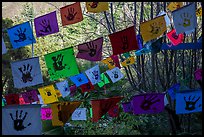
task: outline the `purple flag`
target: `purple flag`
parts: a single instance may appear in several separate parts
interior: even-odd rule
[[[102,49],[103,41],[103,37],[96,39],[92,41],[78,45],[78,53],[76,57],[79,58],[91,61],[101,61],[102,57]]]
[[[37,92],[36,90],[32,90],[30,91],[26,91],[28,92],[21,93],[23,98],[26,104],[27,103],[31,103],[37,101],[39,101],[38,97]]]
[[[164,93],[149,93],[147,94],[137,95],[133,97],[132,101],[131,102],[132,107],[133,109],[133,113],[136,114],[146,114],[159,113],[163,111],[164,109]]]
[[[56,11],[49,13],[39,17],[35,18],[34,21],[35,29],[37,38],[38,37],[40,37],[55,33],[59,32],[59,29],[57,19]]]
[[[134,111],[132,109],[131,102],[124,102],[126,103],[122,103],[123,111],[127,113],[130,112]]]

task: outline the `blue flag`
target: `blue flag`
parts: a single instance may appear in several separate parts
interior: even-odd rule
[[[70,80],[78,87],[89,82],[88,78],[82,73],[79,74],[74,76],[72,76],[71,75]]]

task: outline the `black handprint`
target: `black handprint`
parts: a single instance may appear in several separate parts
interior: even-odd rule
[[[129,57],[126,61],[126,63],[127,65],[131,63],[131,61]]]
[[[57,71],[63,70],[65,68],[66,64],[64,65],[62,65],[64,55],[60,54],[58,55],[56,56],[58,57],[53,56],[52,59],[54,61],[53,66],[54,70]]]
[[[153,34],[158,34],[161,30],[161,28],[158,22],[152,22],[154,23],[150,24],[151,30],[150,32]]]
[[[108,60],[108,63],[112,66],[116,65],[115,64],[115,62],[111,59],[112,60]]]
[[[190,111],[195,109],[195,105],[196,103],[200,98],[199,96],[194,102],[193,100],[195,99],[195,95],[191,100],[191,95],[190,95],[187,102],[186,97],[184,97],[185,103],[186,101],[186,105],[185,109]]]
[[[45,91],[45,95],[50,96],[52,95],[50,90],[48,89],[43,90]]]
[[[144,110],[149,110],[152,104],[153,105],[155,103],[160,101],[160,99],[155,100],[157,97],[157,95],[152,95],[148,98],[145,97],[147,97],[145,94],[144,99],[145,100],[141,103],[140,107]]]
[[[96,79],[97,81],[99,76],[98,71],[94,70],[92,73],[94,75],[95,81]]]
[[[39,35],[41,35],[41,36],[46,34],[52,31],[52,29],[50,25],[50,21],[48,20],[46,21],[45,19],[43,20],[42,21],[40,24],[43,28],[44,29],[40,30]]]
[[[77,77],[78,82],[82,82],[83,81],[81,77]]]
[[[175,31],[173,34],[172,32],[172,36],[174,39],[178,39],[178,36]]]
[[[45,110],[46,113],[45,115],[48,119],[50,117],[52,113],[48,110],[46,112]]]
[[[34,79],[33,78],[31,75],[32,65],[28,64],[27,63],[27,68],[26,65],[23,65],[23,70],[22,67],[18,68],[21,73],[22,73],[22,77],[21,78],[24,83],[27,83],[29,80],[30,82]]]
[[[117,79],[119,77],[118,72],[119,71],[113,71],[112,73],[114,74],[114,78]]]
[[[178,25],[182,25],[183,27],[187,27],[191,25],[190,19],[192,18],[192,15],[189,15],[189,13],[184,13],[179,16],[183,19],[183,23]]]
[[[64,15],[67,20],[70,21],[74,20],[75,16],[76,16],[77,12],[74,12],[74,8],[70,7],[69,9],[68,7],[68,14],[66,15]]]
[[[17,35],[19,39],[18,40],[14,40],[14,42],[17,42],[15,43],[25,41],[27,39],[25,34],[26,30],[26,27],[23,32],[21,28],[21,27],[17,30],[18,34],[16,33],[13,34],[16,35]]]
[[[92,3],[88,5],[92,8],[97,8],[99,2],[92,2]]]
[[[77,112],[76,113],[77,117],[80,117],[81,115],[81,111]]]
[[[121,39],[123,45],[122,48],[124,50],[128,49],[128,40],[127,36],[122,36]]]
[[[96,55],[96,53],[97,45],[94,45],[93,42],[88,42],[90,43],[86,43],[87,48],[90,50],[89,55],[92,57]]]
[[[22,118],[21,119],[23,110],[20,111],[20,115],[18,118],[18,109],[16,112],[16,118],[14,121],[12,113],[10,113],[11,119],[13,120],[14,124],[14,129],[18,131],[24,130],[26,128],[23,124],[24,121],[28,113],[26,111],[24,117]],[[31,125],[31,124],[30,122],[27,126],[27,127]]]

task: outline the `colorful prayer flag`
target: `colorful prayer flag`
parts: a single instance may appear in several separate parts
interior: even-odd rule
[[[86,74],[89,80],[91,81],[92,85],[94,85],[101,81],[100,76],[100,72],[99,65],[97,65],[85,71]]]
[[[116,97],[107,98],[103,99],[91,100],[92,109],[93,113],[92,121],[94,122],[98,122],[99,119],[105,114],[120,101],[123,97],[118,96]]]
[[[2,135],[42,135],[42,131],[41,112],[41,105],[35,104],[36,105],[30,104],[28,105],[22,105],[6,106],[2,108]]]
[[[48,72],[50,76],[50,80],[56,80],[60,78],[63,78],[71,76],[78,74],[79,74],[79,72],[75,56],[74,55],[73,46],[72,48],[68,48],[53,52],[45,55],[45,60],[48,70]]]
[[[56,91],[53,85],[49,85],[44,87],[38,88],[38,90],[43,100],[44,105],[45,104],[49,104],[54,102],[58,102],[58,98],[56,94]]]
[[[162,93],[146,93],[148,94],[137,95],[132,98],[131,104],[133,109],[133,113],[136,114],[150,114],[159,113],[163,111],[164,109],[164,94]]]
[[[64,26],[74,24],[79,22],[83,20],[83,17],[81,7],[80,2],[75,2],[75,3],[65,6],[61,8],[60,9],[60,13],[62,22],[62,26]]]
[[[169,47],[169,44],[165,43],[162,44],[161,50],[182,50],[186,49],[184,50],[198,49],[202,49],[202,43],[196,43],[192,42],[194,43],[180,43],[179,45],[175,46],[173,46]]]
[[[172,29],[171,31],[166,34],[168,38],[174,46],[175,46],[183,42],[184,36],[184,34],[182,33],[177,35],[175,29]]]
[[[124,102],[126,103],[122,103],[123,111],[126,113],[133,112],[133,108],[132,107],[131,102]]]
[[[108,113],[110,117],[118,117],[119,115],[119,107],[120,106],[116,105],[114,106],[110,109],[109,109]]]
[[[37,93],[37,90],[32,90],[25,92],[21,93],[22,96],[26,104],[27,103],[31,103],[37,101],[39,101]]]
[[[36,34],[37,37],[41,37],[52,34],[59,32],[59,29],[58,24],[56,11],[49,13],[39,17],[35,18],[34,21],[35,28]]]
[[[78,74],[74,76],[69,77],[72,82],[77,86],[75,87],[78,87],[89,82],[89,81],[86,76],[82,73]]]
[[[41,108],[41,119],[44,120],[51,120],[52,118],[52,109],[50,108]]]
[[[101,80],[98,84],[98,85],[100,88],[109,83],[110,83],[110,82],[104,73],[103,72],[100,76]]]
[[[178,92],[180,88],[180,83],[177,83],[175,84],[168,89],[168,93],[170,96],[172,101],[175,100],[176,96],[176,92]]]
[[[183,2],[170,2],[168,6],[166,7],[171,11],[173,11],[178,9],[182,7],[183,6]]]
[[[3,37],[2,38],[2,55],[6,53],[7,53],[6,45],[5,45]]]
[[[69,95],[70,93],[69,84],[68,86],[68,81],[67,80],[63,80],[65,81],[57,82],[56,85],[58,89],[62,95],[63,98]]]
[[[126,66],[131,65],[135,63],[135,58],[134,57],[130,57],[128,58],[122,62],[121,61],[121,65],[124,67],[128,67]]]
[[[88,42],[78,45],[78,52],[76,56],[78,58],[79,58],[91,61],[101,61],[102,57],[102,51],[103,41],[103,37],[96,39],[92,41]]]
[[[19,61],[12,62],[11,65],[12,72],[14,84],[15,89],[16,88],[22,88],[26,87],[33,86],[43,83],[43,80],[41,71],[39,61],[39,57],[32,57],[34,58],[30,58]]]
[[[80,86],[80,87],[82,91],[82,93],[87,92],[94,90],[94,87],[90,81],[89,82]]]
[[[196,12],[196,16],[201,17],[202,17],[202,7],[201,7],[197,9]]]
[[[109,35],[109,37],[112,47],[113,51],[113,55],[116,55],[128,52],[130,51],[139,49],[138,44],[136,37],[136,34],[134,26],[127,28],[121,31],[119,31]]]
[[[118,67],[116,67],[111,70],[107,70],[106,72],[109,77],[113,83],[117,82],[118,81],[124,77],[123,73],[122,73]]]
[[[142,37],[145,42],[152,40],[162,35],[163,35],[163,33],[167,30],[166,23],[164,16],[164,15],[157,17],[151,20],[144,22],[140,24],[140,30]]]
[[[111,56],[102,60],[103,63],[108,65],[109,70],[110,69],[113,69],[115,67],[122,68],[120,66],[119,59],[117,55],[111,55]]]
[[[193,31],[197,26],[197,19],[196,14],[195,3],[191,3],[193,4],[190,4],[179,9],[172,12],[173,19],[174,25],[176,32],[176,34],[184,33],[185,32],[190,33],[187,31]]]
[[[6,103],[8,105],[12,105],[19,104],[19,94],[12,93],[10,94],[5,95]]]
[[[87,120],[86,113],[86,108],[76,108],[74,112],[72,114],[71,119],[74,120]]]
[[[64,124],[68,121],[72,114],[75,110],[77,108],[80,106],[81,102],[75,101],[73,102],[67,102],[53,103],[51,104],[52,114],[52,125],[55,126],[64,126]]]
[[[11,43],[13,48],[16,49],[30,44],[35,43],[36,43],[36,40],[35,40],[31,26],[29,22],[24,22],[26,23],[19,24],[17,25],[7,29],[7,30],[10,40]]]
[[[109,7],[108,2],[86,2],[86,6],[87,12],[97,13],[109,10]]]
[[[202,112],[202,91],[200,90],[192,90],[194,91],[189,90],[191,91],[183,91],[180,93],[176,93],[176,114],[186,114],[196,112]]]

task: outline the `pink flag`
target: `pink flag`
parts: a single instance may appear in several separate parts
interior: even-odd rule
[[[172,30],[166,34],[168,38],[174,46],[175,46],[183,42],[184,36],[184,34],[182,33],[178,34],[177,36],[176,31],[174,28],[173,30]]]
[[[52,109],[50,108],[41,108],[41,119],[44,120],[51,120],[52,118]]]
[[[92,41],[88,42],[78,45],[78,53],[76,57],[79,58],[91,61],[101,61],[102,57],[102,49],[103,41],[103,37],[96,39]]]

